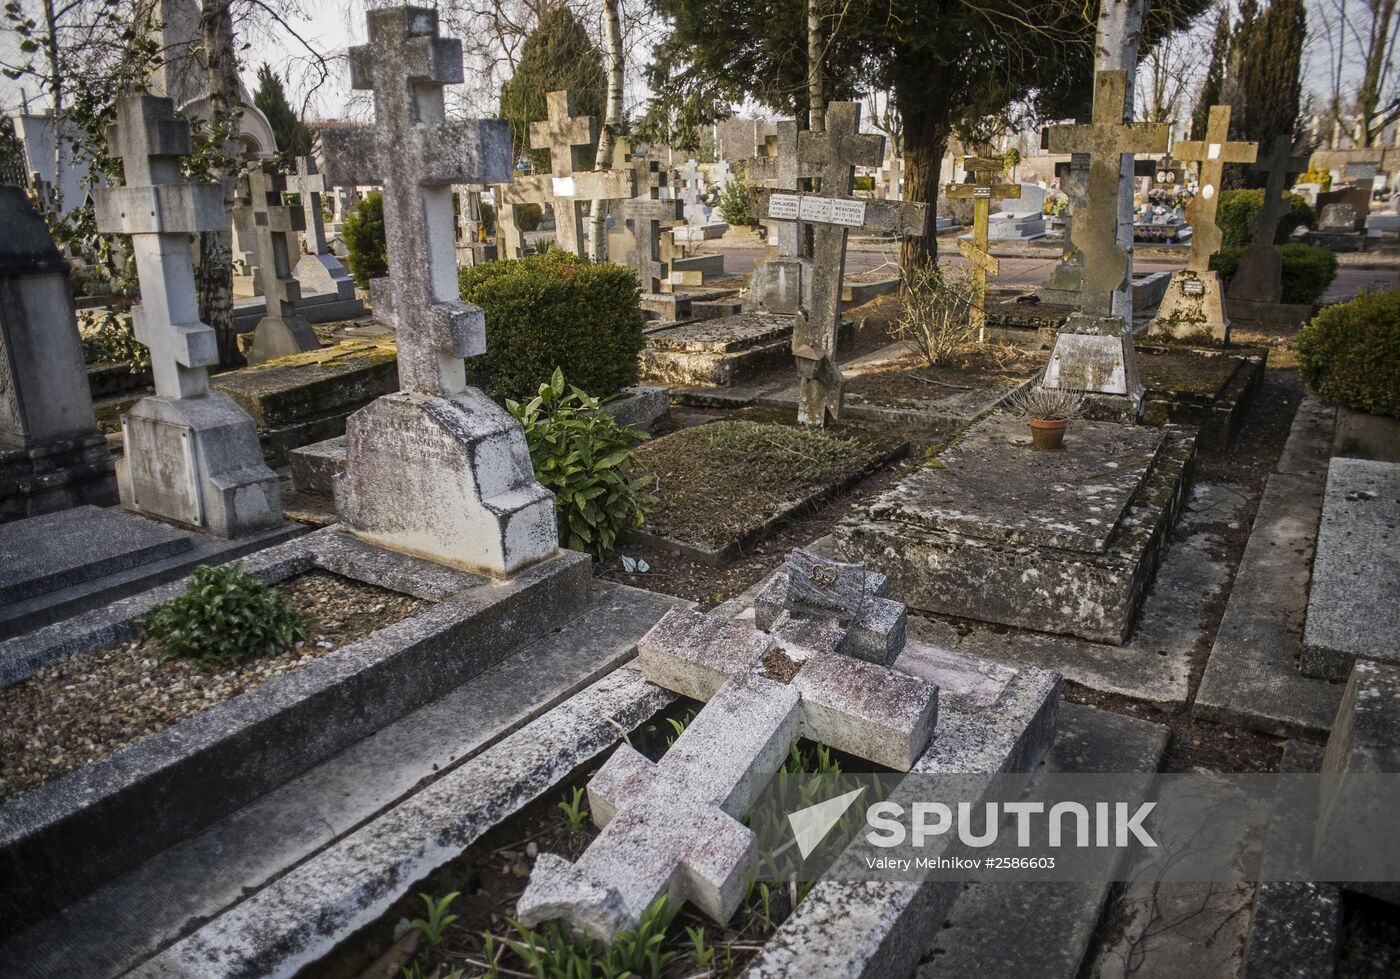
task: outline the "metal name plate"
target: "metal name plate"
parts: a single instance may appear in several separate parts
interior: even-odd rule
[[[768,215],[771,219],[784,220],[798,220],[801,199],[798,195],[784,194],[773,194],[769,197],[768,210]]]
[[[1190,296],[1202,296],[1205,292],[1205,283],[1196,279],[1189,279],[1182,282],[1182,290],[1185,295]]]
[[[990,199],[992,195],[992,190],[991,186],[975,186],[973,189],[973,198],[986,198]]]

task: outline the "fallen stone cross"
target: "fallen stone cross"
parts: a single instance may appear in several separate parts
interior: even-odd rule
[[[252,230],[255,253],[266,303],[266,313],[258,323],[247,359],[252,364],[319,348],[320,344],[308,321],[298,313],[296,305],[301,297],[300,284],[294,274],[294,257],[299,255],[297,232],[304,229],[304,210],[285,204],[286,182],[284,176],[257,169],[245,176],[245,189],[251,203],[239,207],[246,226]]]
[[[1021,195],[1021,185],[994,182],[994,177],[1004,170],[1004,161],[969,156],[964,161],[963,168],[974,175],[974,183],[949,184],[945,194],[951,199],[971,199],[973,203],[973,229],[971,242],[959,238],[959,251],[971,263],[974,294],[971,319],[977,330],[979,343],[985,340],[985,300],[988,275],[999,275],[999,261],[988,252],[990,207],[992,200],[1019,199]]]
[[[601,832],[577,863],[542,853],[518,905],[519,920],[528,925],[555,918],[604,941],[637,924],[646,909],[661,895],[692,902],[718,922],[728,921],[744,898],[757,853],[755,835],[741,821],[780,767],[794,739],[807,736],[835,749],[905,772],[923,753],[933,735],[937,710],[937,686],[846,652],[855,623],[886,622],[885,648],[903,644],[904,607],[880,598],[884,577],[806,554],[789,563],[785,605],[768,633],[741,621],[684,609],[672,609],[638,644],[638,662],[647,680],[707,704],[657,763],[622,744],[588,784],[589,805]],[[863,650],[883,644],[869,636],[857,643]],[[791,584],[794,572],[813,587]],[[872,606],[884,610],[873,618],[863,611]],[[812,603],[823,605],[823,612],[808,611]]]

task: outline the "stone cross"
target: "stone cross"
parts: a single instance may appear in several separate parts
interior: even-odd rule
[[[975,183],[949,184],[945,191],[950,199],[971,199],[973,203],[973,229],[971,242],[959,239],[959,251],[971,263],[974,294],[971,318],[977,329],[979,342],[985,341],[985,301],[988,275],[999,275],[999,262],[988,252],[989,238],[988,226],[991,200],[1019,199],[1021,192],[1020,184],[995,183],[993,178],[1004,170],[1004,161],[977,157],[965,157],[963,164],[965,170],[973,174]]]
[[[677,199],[664,199],[660,198],[660,170],[653,161],[647,161],[651,172],[657,175],[657,181],[645,194],[625,200],[621,205],[622,217],[631,226],[632,246],[630,257],[632,266],[637,270],[643,293],[656,294],[663,292],[663,283],[670,278],[669,255],[663,255],[663,228],[677,224],[682,220],[682,202]]]
[[[887,767],[907,771],[927,748],[937,720],[937,686],[858,656],[847,638],[859,620],[886,634],[867,643],[882,650],[903,646],[904,606],[879,598],[885,577],[865,574],[862,567],[818,560],[800,566],[823,575],[806,583],[847,593],[843,575],[856,572],[860,607],[887,603],[892,616],[843,619],[844,611],[793,609],[786,600],[766,633],[742,621],[674,608],[638,643],[638,662],[644,676],[653,683],[707,703],[657,764],[625,744],[619,747],[588,784],[590,811],[602,830],[575,864],[554,854],[541,854],[518,906],[518,917],[526,926],[557,917],[604,942],[632,926],[659,896],[691,901],[717,922],[727,922],[743,899],[757,854],[756,837],[741,821],[781,765],[794,739],[805,737]],[[775,588],[791,595],[798,592],[790,578]]]
[[[797,147],[802,124],[795,120],[778,121],[775,143],[776,152],[772,155],[756,157],[749,161],[748,172],[751,181],[777,190],[796,191],[802,188],[802,180],[813,176],[813,167],[799,162]],[[794,258],[800,254],[800,225],[798,221],[774,220],[769,224],[774,232],[770,246],[775,244],[777,257]]]
[[[508,180],[508,131],[502,121],[446,121],[443,88],[464,80],[460,41],[438,36],[437,13],[423,8],[395,7],[368,12],[369,43],[350,50],[352,88],[372,91],[376,119],[372,128],[330,128],[321,133],[327,157],[327,180],[334,185],[382,184],[385,228],[390,262],[387,280],[375,280],[375,316],[396,331],[400,390],[431,395],[450,395],[466,390],[464,358],[485,352],[485,323],[481,310],[460,301],[451,185]]]
[[[881,169],[882,178],[885,188],[885,198],[892,200],[902,200],[903,161],[901,156],[896,153],[890,153],[885,159]]]
[[[318,171],[315,159],[310,156],[296,157],[296,173],[286,177],[286,190],[299,195],[304,217],[304,230],[309,253],[313,255],[327,254],[330,250],[325,230],[324,216],[322,208],[322,198],[326,191],[325,179]]]
[[[1205,140],[1178,143],[1174,149],[1175,156],[1182,161],[1199,163],[1199,184],[1197,193],[1187,206],[1186,215],[1193,231],[1187,268],[1200,273],[1208,270],[1210,257],[1220,248],[1222,236],[1216,221],[1216,215],[1223,172],[1225,163],[1254,163],[1259,145],[1253,142],[1233,142],[1228,140],[1231,110],[1229,105],[1216,105],[1209,108]]]
[[[834,359],[848,230],[924,235],[927,228],[927,205],[852,197],[855,166],[878,166],[883,156],[884,136],[859,132],[860,104],[836,101],[828,106],[825,132],[800,131],[797,146],[798,163],[810,165],[811,175],[821,181],[821,194],[782,195],[764,188],[755,193],[768,218],[796,219],[813,226],[812,281],[809,304],[806,300],[795,316],[792,346],[801,379],[798,414],[801,423],[820,426],[840,416],[844,381]]]
[[[698,169],[697,161],[691,158],[682,169],[677,172],[677,176],[679,184],[679,197],[687,205],[695,205],[699,203],[703,184],[703,176]]]
[[[304,228],[304,210],[287,205],[282,198],[287,184],[282,176],[255,169],[244,178],[245,191],[252,203],[240,206],[245,224],[252,229],[255,252],[266,304],[266,313],[259,322],[248,357],[251,364],[318,348],[319,341],[305,318],[299,315],[296,306],[301,297],[300,284],[294,276],[293,257],[299,255],[296,233]]]
[[[718,191],[721,195],[733,179],[733,173],[727,160],[721,160],[711,166],[709,172],[710,179],[718,187]]]
[[[1308,161],[1307,155],[1294,155],[1290,136],[1278,135],[1273,138],[1266,156],[1256,160],[1250,169],[1267,172],[1267,182],[1264,192],[1264,203],[1253,224],[1254,240],[1241,256],[1239,266],[1230,284],[1229,295],[1230,300],[1264,303],[1280,303],[1282,296],[1282,259],[1275,242],[1279,222],[1286,209],[1283,197],[1289,175],[1305,171]]]
[[[524,203],[552,204],[554,214],[557,246],[576,255],[586,255],[585,226],[581,218],[582,201],[617,200],[633,197],[636,193],[634,175],[630,169],[599,171],[574,169],[574,148],[590,146],[597,138],[596,120],[591,116],[574,116],[574,95],[566,90],[547,93],[548,119],[531,123],[531,148],[550,151],[551,173],[521,176],[503,189],[501,210],[507,213],[507,257],[515,258],[523,256],[523,247],[514,213],[515,208]]]

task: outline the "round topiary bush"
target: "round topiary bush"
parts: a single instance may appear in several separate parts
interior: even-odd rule
[[[1298,334],[1297,346],[1301,377],[1309,389],[1332,402],[1376,414],[1400,416],[1400,291],[1393,290],[1385,293],[1362,293],[1352,301],[1327,307],[1309,322]]]
[[[495,397],[527,401],[560,369],[566,369],[570,382],[594,397],[607,397],[636,382],[645,320],[638,302],[639,284],[633,269],[609,263],[592,263],[556,248],[544,254],[514,261],[496,261],[460,270],[461,298],[482,308],[486,314],[487,354],[467,360],[469,379]]]
[[[1336,254],[1324,247],[1299,243],[1280,245],[1283,269],[1283,282],[1282,303],[1310,305],[1320,299],[1334,280],[1339,269]],[[1241,246],[1224,246],[1210,259],[1210,268],[1218,273],[1226,287],[1235,274],[1245,248]]]
[[[382,193],[375,191],[355,203],[344,223],[341,234],[347,250],[347,265],[353,279],[362,288],[367,288],[371,279],[385,276],[388,272]]]
[[[1222,245],[1227,246],[1246,246],[1254,240],[1253,223],[1263,205],[1265,191],[1260,189],[1226,191],[1221,193],[1216,216],[1217,223],[1222,232]],[[1286,192],[1285,197],[1291,209],[1280,218],[1275,243],[1284,244],[1298,227],[1312,225],[1316,219],[1315,211],[1302,196]]]

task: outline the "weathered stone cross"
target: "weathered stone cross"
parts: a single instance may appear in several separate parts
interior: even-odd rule
[[[691,901],[720,924],[728,920],[742,901],[757,852],[755,835],[741,821],[781,765],[793,740],[803,736],[888,767],[907,771],[928,747],[937,718],[937,686],[884,666],[904,644],[904,606],[878,597],[885,577],[800,552],[791,559],[783,579],[769,584],[765,632],[744,622],[684,609],[671,610],[638,644],[638,663],[649,681],[707,703],[657,764],[622,744],[588,784],[590,810],[602,830],[576,864],[552,854],[541,854],[517,909],[521,922],[530,925],[556,917],[603,941],[634,925],[659,896]],[[880,662],[858,658],[872,652]]]
[[[631,229],[631,251],[629,257],[639,276],[643,293],[659,294],[670,275],[669,254],[663,254],[663,227],[678,224],[682,219],[682,202],[674,198],[661,198],[661,193],[665,177],[657,162],[643,159],[634,167],[635,171],[646,174],[646,186],[638,196],[625,200],[621,205],[622,216]]]
[[[1208,271],[1210,258],[1219,250],[1222,238],[1216,219],[1223,170],[1226,163],[1254,163],[1259,145],[1253,142],[1229,142],[1231,106],[1218,104],[1209,108],[1205,140],[1177,143],[1172,152],[1180,161],[1200,163],[1197,195],[1187,204],[1186,215],[1193,231],[1187,268],[1199,272]]]
[[[882,179],[884,183],[886,199],[895,200],[902,200],[903,161],[901,156],[892,152],[886,156],[881,168]]]
[[[1268,174],[1263,206],[1253,222],[1254,241],[1243,253],[1229,291],[1229,299],[1263,303],[1280,303],[1282,296],[1282,259],[1275,242],[1279,222],[1286,209],[1283,197],[1288,176],[1304,171],[1308,163],[1308,156],[1294,154],[1290,135],[1278,135],[1273,138],[1267,155],[1257,160],[1250,168],[1255,171],[1264,171]]]
[[[303,156],[296,159],[297,172],[287,177],[287,189],[299,194],[305,218],[305,230],[309,254],[300,258],[295,267],[296,277],[311,294],[335,293],[340,299],[351,300],[355,298],[354,281],[339,260],[331,251],[325,231],[322,200],[327,188],[313,156]]]
[[[927,231],[927,204],[857,198],[851,195],[855,166],[878,166],[883,156],[884,136],[859,132],[860,104],[836,101],[828,106],[825,132],[800,131],[797,143],[798,163],[811,165],[811,176],[820,179],[821,194],[779,194],[764,188],[754,193],[769,218],[796,220],[813,225],[812,282],[810,304],[804,301],[795,318],[792,346],[801,379],[798,416],[802,424],[821,426],[840,415],[845,382],[834,360],[839,321],[839,310],[848,230],[921,235]]]
[[[703,177],[698,168],[696,159],[690,159],[682,169],[677,172],[680,199],[687,205],[697,205],[702,191]]]
[[[396,330],[401,391],[448,396],[466,389],[464,358],[485,352],[485,326],[482,311],[459,300],[451,185],[508,180],[509,136],[503,121],[446,121],[442,87],[464,80],[460,41],[438,36],[437,13],[424,8],[394,7],[368,12],[369,43],[350,50],[352,88],[373,91],[376,124],[370,128],[332,128],[321,133],[327,159],[327,181],[334,185],[382,184],[389,269],[387,280],[377,280],[373,290],[376,317]]]
[[[966,157],[963,163],[964,169],[973,174],[975,183],[948,184],[945,192],[950,199],[971,199],[973,203],[973,229],[971,242],[959,238],[959,251],[971,263],[974,294],[971,318],[977,329],[979,342],[985,340],[985,301],[988,275],[999,275],[999,262],[988,252],[990,204],[993,199],[1019,199],[1021,192],[1020,184],[997,183],[992,179],[1004,170],[1004,161],[977,157]]]
[[[276,358],[318,348],[320,344],[308,321],[298,313],[296,306],[301,297],[300,284],[294,276],[294,256],[300,256],[296,232],[304,228],[304,210],[287,205],[282,198],[287,185],[283,176],[256,169],[245,177],[245,186],[251,204],[239,206],[243,220],[253,233],[257,266],[260,270],[267,311],[257,326],[252,347],[248,353],[249,363],[259,363]]]
[[[574,95],[567,91],[556,91],[547,94],[548,119],[531,123],[531,148],[550,151],[551,173],[520,176],[502,188],[502,210],[505,214],[506,258],[520,258],[525,252],[515,212],[519,205],[529,203],[553,205],[557,246],[576,255],[586,254],[585,226],[581,218],[582,202],[586,200],[618,200],[636,196],[635,178],[631,169],[592,171],[584,164],[575,170],[574,148],[589,146],[597,140],[597,130],[594,116],[574,116]]]

